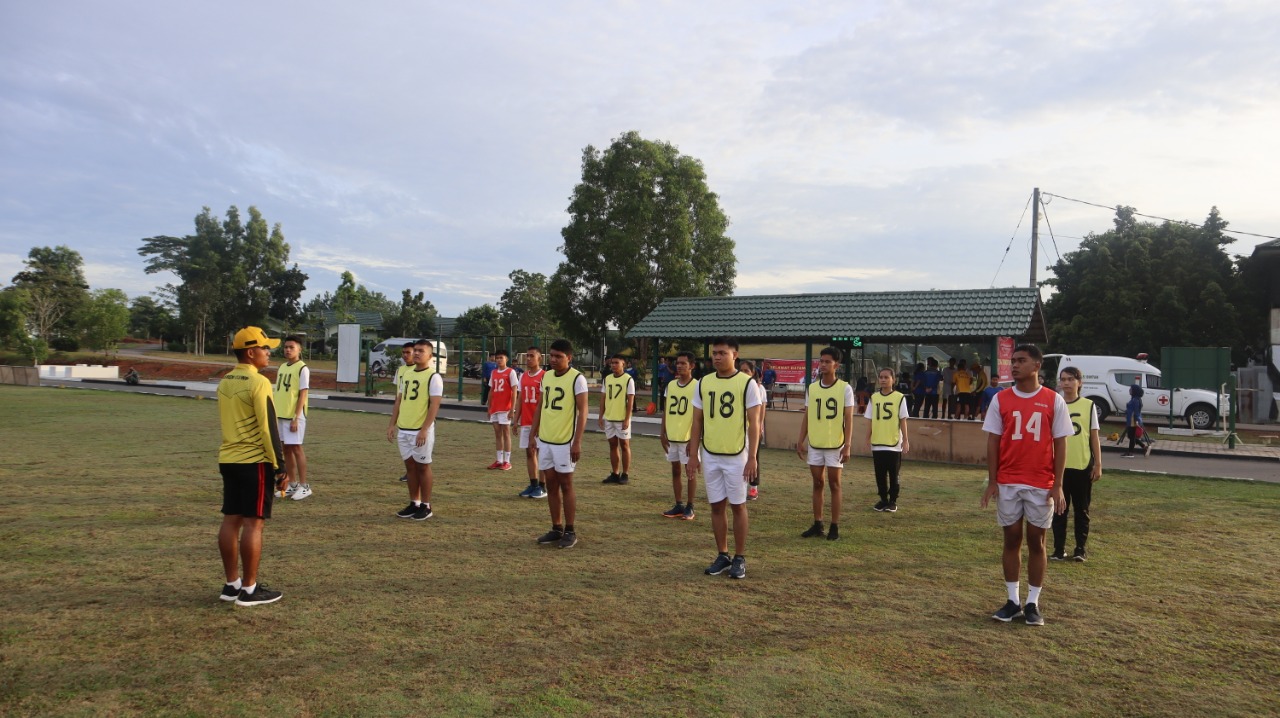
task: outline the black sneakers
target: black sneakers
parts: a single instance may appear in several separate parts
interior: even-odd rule
[[[838,540],[839,538],[839,532],[837,524],[833,523],[829,527],[827,534],[827,539],[831,541]]]
[[[881,512],[885,511],[889,504],[887,500],[882,499],[873,506],[873,510]]]
[[[1023,611],[1026,624],[1033,626],[1043,626],[1045,621],[1038,610],[1037,604],[1033,603],[1027,603]]]
[[[549,544],[558,543],[563,537],[563,531],[552,527],[552,529],[535,540],[539,544]]]
[[[730,568],[733,562],[727,553],[719,553],[713,563],[704,570],[705,575],[718,575]],[[744,567],[744,576],[745,574],[745,565]]]
[[[225,601],[236,601],[240,593],[240,589],[236,588],[231,584],[224,584],[220,596],[220,600]]]
[[[1049,560],[1058,561],[1062,561],[1066,560],[1065,553],[1063,549],[1058,549],[1048,556]]]
[[[253,593],[248,593],[242,589],[239,593],[235,601],[236,606],[254,606],[274,603],[282,598],[282,592],[269,589],[263,584],[259,584]]]
[[[742,579],[746,577],[745,556],[737,555],[732,559],[729,571],[729,577],[732,579]]]
[[[685,510],[683,503],[676,503],[672,508],[667,510],[662,513],[663,516],[669,518],[682,518]]]
[[[992,615],[993,619],[1003,622],[1010,622],[1014,619],[1023,615],[1023,610],[1018,604],[1008,599],[1005,605]],[[1028,608],[1034,607],[1034,604],[1028,604]]]
[[[396,517],[408,519],[413,518],[418,509],[411,501],[407,506],[396,513]]]
[[[625,485],[629,484],[629,476],[626,472],[619,475],[617,483],[620,485]]]
[[[895,501],[890,501],[884,510],[884,511],[889,512],[895,512],[899,509]]]
[[[1084,547],[1078,547],[1074,549],[1073,560],[1077,562],[1085,562],[1087,559],[1087,553]]]
[[[559,539],[557,544],[558,548],[563,549],[573,548],[578,542],[575,531],[564,531]]]
[[[824,535],[823,524],[821,521],[815,521],[812,526],[801,534],[801,538],[821,537]]]
[[[423,521],[429,519],[434,515],[432,509],[425,503],[419,506],[411,518],[416,521]]]
[[[621,476],[615,473],[611,473],[601,482],[604,484],[617,484],[621,483]]]

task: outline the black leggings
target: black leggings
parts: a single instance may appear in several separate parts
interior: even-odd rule
[[[1063,513],[1054,515],[1052,529],[1055,555],[1064,553],[1068,515],[1074,505],[1075,522],[1074,527],[1076,548],[1084,548],[1089,534],[1090,522],[1089,510],[1091,501],[1092,481],[1089,469],[1064,469],[1063,490],[1066,507]]]
[[[878,492],[882,500],[895,503],[899,495],[899,474],[901,463],[901,452],[888,450],[872,450],[872,456]]]

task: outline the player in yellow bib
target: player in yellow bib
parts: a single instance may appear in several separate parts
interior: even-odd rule
[[[401,365],[397,368],[393,379],[393,383],[396,388],[398,394],[402,375],[407,371],[411,371],[414,367],[413,354],[414,342],[406,342],[402,347],[402,360]],[[400,482],[407,482],[408,476],[407,472],[400,477]]]
[[[615,354],[609,359],[610,373],[603,379],[599,405],[598,426],[605,434],[609,444],[611,472],[601,483],[625,485],[629,483],[629,471],[631,460],[631,425],[635,399],[635,382],[631,375],[626,373],[627,361],[623,355]]]
[[[554,544],[561,548],[571,548],[578,542],[574,523],[576,515],[576,496],[573,479],[576,463],[581,457],[581,444],[587,418],[587,383],[582,374],[571,366],[573,347],[568,340],[558,339],[550,345],[548,356],[550,370],[542,378],[541,405],[535,416],[531,433],[538,447],[539,469],[543,472],[552,524],[551,530],[536,539],[540,545]]]
[[[1062,483],[1065,511],[1054,514],[1052,526],[1054,549],[1049,560],[1066,560],[1065,547],[1068,513],[1074,505],[1074,527],[1075,547],[1072,559],[1083,563],[1087,558],[1086,544],[1089,532],[1092,484],[1102,477],[1102,467],[1098,416],[1093,401],[1079,396],[1083,378],[1078,368],[1066,366],[1060,374],[1059,387],[1068,408],[1074,433],[1066,439],[1066,459]]]
[[[814,524],[800,535],[805,538],[823,537],[824,471],[825,481],[831,491],[831,522],[826,536],[830,541],[839,539],[839,524],[842,501],[841,477],[843,464],[849,460],[851,450],[855,399],[852,387],[845,381],[837,378],[836,371],[842,357],[840,349],[827,347],[820,351],[818,381],[806,388],[805,409],[797,442],[797,453],[809,465],[812,481],[812,503]]]
[[[900,487],[899,478],[902,455],[910,450],[907,428],[908,413],[905,396],[894,389],[894,371],[890,368],[881,368],[878,375],[879,391],[873,394],[864,415],[869,421],[868,438],[872,451],[873,464],[880,501],[873,507],[877,512],[896,512]]]
[[[741,579],[746,575],[745,551],[749,519],[746,505],[748,484],[757,472],[756,455],[760,437],[760,416],[763,406],[751,377],[736,370],[735,366],[739,345],[736,339],[724,337],[713,340],[710,348],[715,372],[701,377],[693,399],[693,418],[689,446],[688,472],[692,478],[702,466],[708,502],[711,507],[713,531],[718,553],[712,564],[705,569],[706,575],[718,575],[728,570],[730,578]],[[731,558],[728,552],[726,505],[732,508],[735,553]]]
[[[423,338],[415,342],[413,350],[414,366],[400,375],[400,385],[386,433],[387,441],[397,444],[406,469],[410,503],[395,514],[401,518],[423,521],[432,517],[431,495],[434,477],[432,467],[436,419],[443,395],[443,379],[432,365],[433,343]]]
[[[310,371],[305,362],[300,359],[302,340],[296,336],[289,336],[282,341],[282,348],[286,362],[278,367],[273,394],[276,408],[280,435],[284,450],[286,464],[291,481],[285,493],[293,500],[304,500],[313,494],[307,478],[307,465],[303,445],[307,420]]]
[[[688,351],[677,354],[674,364],[675,378],[667,383],[664,391],[665,403],[662,419],[660,439],[666,458],[670,462],[675,505],[662,514],[666,517],[692,521],[696,515],[693,508],[696,485],[696,475],[687,476],[687,502],[682,501],[682,488],[686,466],[689,460],[688,445],[692,429],[694,395],[697,389],[697,382],[691,377],[695,356]]]

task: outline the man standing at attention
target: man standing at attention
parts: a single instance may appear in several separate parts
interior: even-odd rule
[[[1066,403],[1059,394],[1040,384],[1039,377],[1043,356],[1038,347],[1023,343],[1015,348],[1011,362],[1011,370],[1015,386],[994,396],[982,429],[989,434],[987,445],[988,484],[982,495],[981,507],[985,509],[992,497],[997,497],[997,520],[1003,530],[1003,570],[1008,596],[1007,603],[991,617],[1007,623],[1021,614],[1028,625],[1044,625],[1039,608],[1039,600],[1047,565],[1044,533],[1051,527],[1054,514],[1065,512],[1062,482],[1067,455],[1066,444],[1074,430]],[[1019,580],[1024,518],[1028,552],[1027,566],[1029,589],[1025,605],[1019,604]]]
[[[692,521],[695,516],[693,505],[696,491],[696,475],[688,475],[687,480],[687,503],[682,500],[682,486],[686,473],[685,468],[689,460],[688,443],[692,426],[692,402],[697,386],[692,377],[692,370],[695,359],[692,353],[685,351],[678,354],[675,360],[675,378],[666,385],[666,407],[663,413],[660,437],[662,447],[670,464],[675,505],[662,515],[666,517]]]
[[[529,347],[526,352],[526,372],[520,377],[518,388],[520,417],[519,422],[520,430],[519,447],[525,451],[527,472],[530,484],[519,496],[526,498],[546,498],[545,482],[540,479],[536,444],[533,439],[532,430],[535,416],[540,406],[542,381],[545,373],[541,366],[541,350],[537,347]]]
[[[488,383],[489,388],[488,405],[489,418],[495,433],[496,460],[486,468],[506,471],[511,469],[511,418],[515,403],[519,378],[514,369],[508,366],[509,356],[505,349],[498,349],[493,354],[497,366],[490,372]]]
[[[398,394],[403,374],[408,371],[412,371],[414,367],[413,354],[414,342],[410,341],[405,343],[402,347],[402,360],[401,365],[397,367],[393,382]],[[408,476],[406,472],[400,479],[401,482],[408,482]]]
[[[309,367],[300,359],[301,339],[296,336],[289,336],[283,340],[283,351],[286,363],[278,368],[273,399],[278,414],[279,432],[283,442],[285,463],[291,482],[286,494],[296,501],[305,499],[313,494],[307,479],[307,466],[303,447],[307,418],[309,386]]]
[[[271,515],[273,489],[283,489],[288,479],[279,438],[270,382],[258,372],[269,364],[271,350],[280,344],[278,339],[269,339],[259,327],[246,327],[235,334],[232,345],[238,365],[220,380],[217,392],[222,440],[219,455],[219,467],[223,482],[222,520],[218,540],[226,581],[219,597],[224,601],[233,601],[239,606],[254,606],[272,603],[282,598],[282,593],[257,584],[264,523]]]
[[[842,357],[839,348],[829,347],[821,349],[819,363],[819,381],[806,388],[805,409],[797,442],[797,454],[808,463],[812,479],[812,501],[814,524],[800,535],[805,538],[823,536],[824,470],[831,492],[831,523],[825,537],[836,541],[839,537],[838,525],[842,501],[841,478],[843,464],[850,458],[855,402],[853,389],[846,381],[837,378],[836,371]]]
[[[423,521],[432,517],[431,498],[433,479],[432,462],[435,437],[434,426],[443,394],[443,379],[430,364],[434,346],[429,340],[421,339],[415,343],[413,352],[414,368],[403,374],[386,435],[388,441],[397,444],[406,468],[410,503],[395,515],[401,518]]]
[[[739,345],[735,338],[717,338],[710,344],[714,371],[700,379],[693,400],[693,415],[687,469],[691,477],[695,476],[700,466],[704,467],[704,481],[712,515],[712,526],[718,553],[712,564],[705,569],[706,575],[718,575],[728,570],[730,578],[741,579],[746,577],[745,552],[749,519],[746,506],[748,482],[757,473],[756,456],[760,436],[759,411],[752,411],[761,404],[752,377],[734,369]],[[735,553],[731,559],[728,552],[726,504],[732,507]]]
[[[599,428],[603,430],[609,442],[611,473],[603,480],[603,484],[629,484],[631,424],[635,398],[635,382],[631,375],[626,373],[626,358],[616,353],[610,360],[611,373],[604,378],[601,387],[598,421]]]
[[[571,367],[573,348],[569,340],[559,339],[550,344],[549,364],[552,371],[543,376],[541,408],[535,416],[531,433],[538,447],[539,465],[546,482],[552,529],[536,539],[539,544],[555,544],[561,549],[572,548],[577,542],[574,522],[576,515],[576,495],[572,481],[577,462],[581,456],[581,444],[587,417],[587,383],[582,373]]]
[[[879,389],[871,398],[864,415],[869,420],[868,441],[872,450],[873,465],[880,501],[872,508],[882,512],[896,512],[900,488],[899,478],[902,454],[910,449],[907,428],[908,411],[905,396],[893,389],[893,371],[883,367],[878,374]]]

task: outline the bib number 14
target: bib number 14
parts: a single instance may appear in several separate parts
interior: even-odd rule
[[[1016,440],[1022,440],[1024,430],[1033,437],[1034,441],[1039,442],[1041,438],[1043,415],[1041,412],[1037,411],[1030,414],[1024,428],[1022,412],[1016,410],[1011,413],[1014,420],[1014,428],[1011,439]]]

